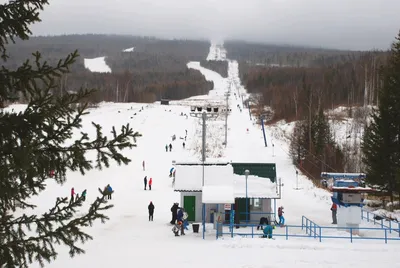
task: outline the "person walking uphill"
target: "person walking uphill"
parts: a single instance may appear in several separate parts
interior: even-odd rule
[[[149,221],[153,221],[153,216],[155,207],[153,203],[152,202],[151,200],[149,206],[148,204],[149,217]]]
[[[332,215],[332,224],[337,224],[337,206],[334,202],[331,207]]]
[[[150,178],[149,181],[149,190],[151,190],[152,184],[152,178]]]
[[[147,188],[147,176],[145,176],[144,179],[144,190],[148,189]]]

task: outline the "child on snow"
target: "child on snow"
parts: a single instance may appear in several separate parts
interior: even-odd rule
[[[283,211],[284,207],[282,206],[278,208],[278,209],[279,225],[282,226],[285,224],[285,218],[283,216],[284,211],[283,213]]]
[[[175,236],[179,236],[179,230],[181,230],[181,222],[179,222],[173,225],[175,226],[172,228],[172,230],[175,235]]]
[[[275,226],[270,225],[266,225],[263,230],[263,236],[261,237],[266,238],[272,239],[273,230],[275,229]]]

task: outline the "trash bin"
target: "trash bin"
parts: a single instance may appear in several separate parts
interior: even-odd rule
[[[198,233],[199,231],[199,224],[197,223],[193,223],[192,225],[193,231],[194,233]]]

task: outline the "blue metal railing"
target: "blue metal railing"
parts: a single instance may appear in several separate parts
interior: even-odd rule
[[[398,222],[393,221],[382,216],[378,214],[362,209],[361,212],[361,219],[366,219],[368,223],[369,222],[373,222],[374,226],[376,224],[380,226],[382,227],[380,228],[387,228],[389,231],[390,234],[393,231],[399,233],[399,238],[400,236],[400,223]],[[383,219],[377,220],[375,219],[376,215],[377,216]],[[384,222],[389,222],[386,224],[384,224]]]
[[[314,236],[314,238],[320,237],[321,235],[321,230],[320,226],[306,217],[304,216],[302,216],[302,226],[301,224],[302,231],[305,227],[306,234],[309,234],[309,236]],[[319,231],[319,233],[316,232]]]
[[[284,233],[274,233],[273,236],[280,237],[285,237],[286,241],[290,237],[307,238],[311,238],[318,239],[320,243],[324,239],[349,239],[352,244],[354,240],[384,240],[386,244],[390,241],[400,241],[400,238],[388,237],[389,229],[385,228],[361,228],[339,227],[333,227],[319,226],[314,222],[303,216],[302,219],[302,225],[288,225],[284,226]],[[251,236],[252,238],[256,237],[260,237],[264,234],[255,230],[258,224],[233,224],[234,227],[247,227],[246,229],[242,228],[235,230],[235,228],[230,228],[230,232],[224,232],[223,227],[231,227],[230,224],[217,223],[216,240],[220,236],[225,235],[229,235],[232,237],[237,235],[246,237]],[[378,237],[373,237],[354,235],[354,231],[361,231],[363,230],[378,231],[382,231],[382,236]],[[332,230],[338,230],[349,231],[347,236],[330,235],[323,231]],[[306,231],[306,234],[297,234],[292,231],[295,229],[301,229]],[[222,232],[217,231],[221,228],[222,224]],[[247,230],[250,226],[251,230]]]

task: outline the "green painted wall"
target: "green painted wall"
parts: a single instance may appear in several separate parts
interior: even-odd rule
[[[276,180],[276,165],[273,163],[231,163],[231,166],[232,164],[234,170],[234,174],[240,175],[244,175],[244,172],[246,169],[250,171],[250,175],[254,175],[259,177],[268,178],[272,181],[270,182],[275,182]]]

